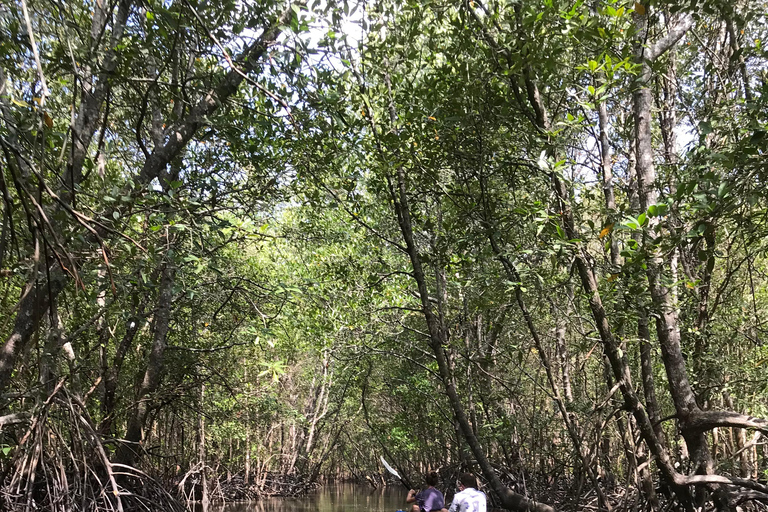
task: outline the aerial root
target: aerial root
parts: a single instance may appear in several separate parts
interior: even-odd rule
[[[65,388],[62,379],[45,400],[34,407],[25,431],[22,425],[14,425],[23,434],[13,449],[12,458],[3,468],[0,483],[0,508],[7,510],[35,510],[89,512],[111,511],[109,512],[163,510],[179,512],[187,509],[155,479],[135,468],[111,462],[103,441],[81,400]]]

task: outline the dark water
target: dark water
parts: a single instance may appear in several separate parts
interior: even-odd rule
[[[211,505],[208,512],[348,512],[394,512],[401,509],[406,510],[405,496],[407,492],[404,487],[390,487],[374,490],[369,487],[350,485],[337,485],[322,488],[314,493],[302,498],[268,498],[248,503],[234,503],[223,505]]]

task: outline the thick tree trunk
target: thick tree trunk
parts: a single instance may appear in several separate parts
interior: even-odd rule
[[[23,291],[13,329],[5,343],[0,349],[0,391],[4,390],[9,382],[19,356],[26,347],[50,306],[50,299],[57,297],[67,283],[67,278],[56,264],[49,270],[50,280],[48,282],[43,275],[31,277],[29,283]]]
[[[55,386],[56,370],[58,358],[58,353],[64,343],[63,328],[58,309],[57,301],[55,299],[50,305],[47,337],[43,352],[40,356],[39,367],[39,380],[46,397],[50,395]]]
[[[698,464],[700,473],[711,474],[713,470],[711,457],[705,433],[691,431],[685,419],[699,408],[689,380],[682,351],[678,313],[673,291],[665,285],[664,261],[657,247],[651,247],[651,256],[647,261],[647,278],[656,316],[656,329],[671,395],[682,427],[682,433],[692,458]],[[646,211],[657,203],[656,181],[651,130],[651,115],[652,97],[650,86],[652,74],[649,62],[675,43],[671,42],[664,48],[657,48],[657,55],[640,40],[636,58],[640,67],[633,98],[637,159],[638,193],[642,210]],[[641,34],[647,33],[646,16],[640,16],[637,23]],[[658,223],[653,217],[649,217],[651,225]]]

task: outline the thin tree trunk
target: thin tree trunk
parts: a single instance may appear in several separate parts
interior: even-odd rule
[[[571,381],[570,370],[570,358],[568,353],[566,337],[567,335],[567,324],[566,320],[572,312],[573,292],[572,286],[569,282],[566,286],[565,307],[562,313],[556,308],[553,301],[552,310],[556,322],[555,333],[555,337],[557,349],[557,356],[562,386],[563,394],[566,403],[570,403],[574,400]]]
[[[106,364],[106,368],[102,367],[103,391],[104,395],[101,404],[101,408],[102,418],[99,427],[99,432],[106,435],[111,432],[114,419],[115,408],[117,404],[117,389],[120,375],[125,358],[145,318],[146,299],[142,298],[140,303],[133,315],[127,323],[124,334],[117,348],[111,365]]]
[[[453,376],[450,371],[444,354],[445,336],[445,328],[434,313],[431,305],[425,276],[419,254],[414,243],[404,170],[399,166],[396,177],[397,188],[390,187],[401,231],[406,245],[413,270],[413,276],[416,281],[424,315],[430,336],[430,344],[436,359],[440,375],[453,411],[462,433],[478,463],[483,474],[493,490],[499,497],[503,506],[511,510],[541,512],[554,512],[551,506],[536,502],[514,492],[503,484],[486,457],[484,449],[475,435],[466,414],[453,382]]]
[[[202,491],[201,502],[204,510],[208,508],[209,498],[207,476],[206,447],[205,417],[204,410],[206,382],[202,382],[200,389],[200,409],[198,415],[198,463],[201,467],[201,483]]]
[[[737,27],[731,15],[725,14],[727,31],[732,55],[737,55],[738,59],[739,69],[741,74],[744,97],[747,102],[751,102],[753,98],[749,81],[749,76],[744,56],[739,44]]]
[[[604,101],[598,101],[597,105],[598,111],[600,158],[601,163],[602,185],[607,213],[604,229],[608,229],[607,237],[609,237],[610,245],[610,258],[611,264],[616,270],[621,263],[618,241],[613,235],[612,228],[617,219],[617,211],[613,183],[611,152],[610,142],[608,134],[609,121],[607,109],[606,105]],[[596,89],[605,84],[605,78],[604,73],[600,72]]]
[[[155,325],[152,347],[147,360],[146,369],[136,398],[136,402],[130,414],[126,434],[124,438],[125,442],[121,444],[117,452],[117,460],[126,465],[133,465],[141,454],[141,442],[143,438],[145,424],[149,410],[149,395],[157,389],[161,381],[167,338],[172,312],[173,287],[175,280],[175,267],[171,261],[166,261],[163,265],[154,321]]]
[[[250,388],[248,382],[248,369],[246,361],[242,361],[244,374],[244,383],[247,391],[245,409],[245,445],[244,449],[245,469],[244,480],[246,487],[249,485],[251,473],[251,420],[249,403],[250,401]],[[281,466],[283,463],[281,460]]]
[[[740,428],[735,428],[735,443],[734,448],[739,458],[739,475],[745,478],[750,478],[752,474],[749,457],[750,451],[747,446],[746,434],[744,429]],[[730,410],[734,409],[733,399],[727,390],[722,393],[725,406]]]

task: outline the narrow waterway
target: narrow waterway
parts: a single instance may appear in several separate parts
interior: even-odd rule
[[[209,508],[209,512],[379,512],[393,512],[406,509],[405,499],[406,491],[403,487],[390,487],[374,490],[369,487],[350,485],[335,485],[321,488],[316,492],[301,498],[266,498],[258,501],[245,503],[232,503],[224,505],[213,505]]]

